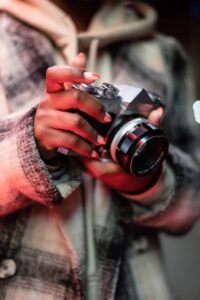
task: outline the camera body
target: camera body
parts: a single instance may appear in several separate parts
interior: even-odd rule
[[[163,105],[160,99],[157,95],[148,92],[142,88],[126,85],[117,85],[115,86],[104,82],[101,86],[95,86],[90,84],[80,83],[74,83],[73,88],[87,92],[96,97],[104,107],[106,112],[108,112],[112,117],[112,122],[110,123],[102,124],[93,118],[82,112],[78,112],[103,136],[106,137],[107,142],[105,146],[99,146],[95,148],[102,158],[112,158],[112,160],[116,162],[128,173],[140,176],[146,175],[156,168],[159,168],[168,151],[168,141],[162,129],[152,124],[148,120],[148,116],[151,111]]]

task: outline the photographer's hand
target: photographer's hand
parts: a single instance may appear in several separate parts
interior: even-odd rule
[[[98,157],[97,153],[93,150],[93,145],[105,144],[104,140],[88,122],[75,111],[78,110],[85,112],[99,121],[103,123],[111,121],[110,115],[105,112],[104,108],[96,98],[84,92],[73,89],[71,89],[71,84],[74,82],[92,83],[99,78],[98,74],[87,71],[81,68],[74,67],[76,64],[76,59],[73,66],[55,66],[48,69],[46,75],[46,94],[39,104],[36,112],[34,129],[35,137],[39,147],[42,157],[47,159],[56,155],[56,148],[61,147],[71,149],[87,157]]]
[[[136,193],[141,190],[145,190],[153,181],[154,183],[154,178],[158,177],[157,171],[150,174],[146,176],[135,176],[127,174],[119,165],[111,161],[107,162],[102,162],[96,159],[92,159],[80,158],[82,163],[89,174],[96,178],[100,179],[105,184],[111,188],[116,190],[120,192],[129,193]],[[159,125],[163,115],[163,108],[158,108],[150,113],[149,117],[149,121],[155,125]]]

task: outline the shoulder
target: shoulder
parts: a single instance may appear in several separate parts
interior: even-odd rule
[[[31,27],[23,22],[7,13],[1,11],[0,16],[0,24],[1,42],[6,42],[10,44],[14,44],[16,47],[21,45],[23,44],[27,46],[25,47],[29,47],[33,46],[38,48],[38,50],[45,46],[46,44],[46,48],[49,43],[49,39],[41,32],[32,27]]]
[[[8,14],[4,13],[0,13],[0,37],[1,35],[0,44],[0,57],[1,81],[10,106],[11,110],[15,110],[29,102],[39,97],[43,94],[44,88],[45,73],[48,66],[52,65],[54,62],[54,51],[51,43],[47,37],[40,32]]]

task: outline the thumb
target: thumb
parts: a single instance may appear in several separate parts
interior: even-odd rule
[[[159,126],[161,124],[162,116],[163,118],[163,113],[164,111],[162,107],[157,108],[156,110],[154,110],[150,113],[148,118],[151,123],[157,126]]]

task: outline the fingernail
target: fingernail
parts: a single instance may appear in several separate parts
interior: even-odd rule
[[[89,72],[87,71],[83,73],[83,77],[88,80],[95,80],[99,79],[100,75],[99,74],[94,72]]]
[[[102,145],[106,144],[106,142],[104,138],[104,136],[103,138],[100,134],[99,136],[98,134],[97,139],[98,144],[104,144]]]
[[[98,154],[94,149],[91,154],[91,157],[94,158],[99,158],[99,155]]]
[[[112,120],[112,118],[110,114],[106,112],[104,116],[104,121],[107,122],[111,122]]]

